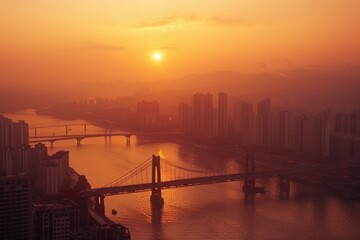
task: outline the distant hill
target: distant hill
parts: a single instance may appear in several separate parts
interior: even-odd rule
[[[255,74],[247,74],[229,71],[218,71],[205,74],[190,75],[185,77],[171,80],[165,80],[150,84],[159,87],[158,89],[166,90],[175,89],[180,91],[193,92],[207,92],[216,93],[221,91],[226,92],[231,95],[238,95],[242,96],[246,99],[253,100],[265,97],[270,97],[281,106],[289,107],[307,108],[313,110],[330,108],[336,110],[347,110],[360,108],[360,66],[348,65],[321,65],[317,66],[312,66],[275,72],[267,72]]]
[[[320,65],[273,72],[266,72],[254,74],[247,74],[230,71],[219,71],[203,74],[195,74],[180,78],[149,82],[119,81],[109,82],[104,81],[88,82],[82,80],[69,85],[53,86],[53,88],[40,87],[36,84],[30,88],[0,86],[0,112],[13,111],[31,107],[38,107],[93,97],[116,97],[134,95],[136,100],[152,99],[175,106],[179,100],[179,96],[190,96],[198,92],[209,92],[215,94],[219,92],[225,92],[233,96],[239,96],[243,99],[254,103],[265,97],[271,97],[274,107],[281,109],[303,109],[317,111],[326,109],[339,110],[360,109],[360,66],[350,65]],[[5,83],[0,81],[0,85]]]

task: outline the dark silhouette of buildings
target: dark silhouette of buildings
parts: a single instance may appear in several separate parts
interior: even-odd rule
[[[228,95],[225,93],[221,92],[218,96],[218,126],[219,136],[222,137],[227,137],[228,135],[228,128],[229,124],[228,119],[229,114],[228,109],[229,104],[228,101]]]
[[[0,239],[23,240],[28,239],[32,239],[32,220],[31,197],[31,188],[30,179],[27,174],[18,174],[16,175],[0,176]]]
[[[159,123],[159,118],[160,112],[159,103],[155,101],[151,102],[147,101],[137,102],[137,110],[136,110],[138,126],[142,129],[148,129],[150,130],[156,128]]]
[[[207,93],[208,94],[195,94],[193,97],[193,123],[194,121],[193,133],[195,136],[208,137],[213,137],[214,135],[214,117],[213,98],[211,94]]]
[[[57,201],[44,203],[34,203],[34,238],[38,240],[56,239],[60,239],[65,240],[71,239],[71,236],[76,235],[79,231],[79,210],[77,204],[74,203],[68,200]]]

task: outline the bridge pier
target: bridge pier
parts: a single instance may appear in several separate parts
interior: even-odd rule
[[[131,135],[125,135],[126,139],[126,145],[129,146],[131,142]]]
[[[80,147],[81,145],[81,140],[84,138],[78,138],[76,139],[77,141],[77,147]]]
[[[279,184],[280,196],[281,200],[285,194],[285,196],[286,199],[289,199],[290,187],[290,181],[288,176],[286,176],[280,175],[279,178]]]
[[[105,215],[105,205],[104,201],[105,197],[104,195],[98,195],[100,196],[96,196],[95,203],[95,210],[100,214]]]
[[[153,207],[160,207],[164,205],[164,199],[162,198],[161,189],[161,180],[160,161],[160,156],[157,156],[153,155],[152,158],[152,185],[153,183],[152,193],[150,199],[150,201]]]
[[[50,141],[50,147],[53,148],[54,146],[54,141]]]

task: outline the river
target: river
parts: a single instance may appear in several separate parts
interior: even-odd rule
[[[202,239],[289,239],[297,240],[312,239],[359,239],[360,233],[360,202],[341,199],[318,187],[295,183],[291,183],[290,200],[283,200],[279,198],[276,179],[260,180],[260,184],[265,185],[267,192],[263,195],[257,195],[254,201],[246,201],[241,189],[243,182],[234,182],[164,190],[163,195],[165,204],[161,212],[153,211],[150,204],[150,193],[146,192],[105,197],[106,215],[111,219],[128,227],[132,235],[132,239],[139,240],[157,239],[161,240]],[[135,137],[131,137],[131,145],[127,146],[124,137],[113,137],[110,143],[103,138],[84,139],[78,148],[75,140],[55,142],[54,148],[49,148],[49,154],[61,150],[70,150],[70,165],[79,173],[85,175],[92,187],[100,187],[126,173],[150,157],[153,153],[178,165],[205,170],[214,170],[225,169],[236,165],[237,153],[232,156],[190,146],[167,142],[141,141]],[[32,127],[67,124],[82,124],[82,120],[65,121],[37,114],[32,110],[4,115],[14,120],[24,120]],[[87,132],[104,131],[94,126],[87,126]],[[62,133],[63,128],[54,128],[52,134]],[[82,126],[74,126],[71,131],[82,131]],[[114,216],[110,213],[112,209],[116,209],[118,214]]]

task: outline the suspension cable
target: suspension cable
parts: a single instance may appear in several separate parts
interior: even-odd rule
[[[147,165],[151,164],[151,161],[152,157],[150,157],[147,159],[139,165],[133,169],[122,176],[116,179],[115,179],[108,183],[104,185],[104,187],[108,187],[114,185],[114,183],[116,183],[120,181],[122,181],[122,179],[128,179],[128,176],[133,175],[134,172],[139,172],[137,171],[141,168],[142,170],[147,167],[149,166]]]

